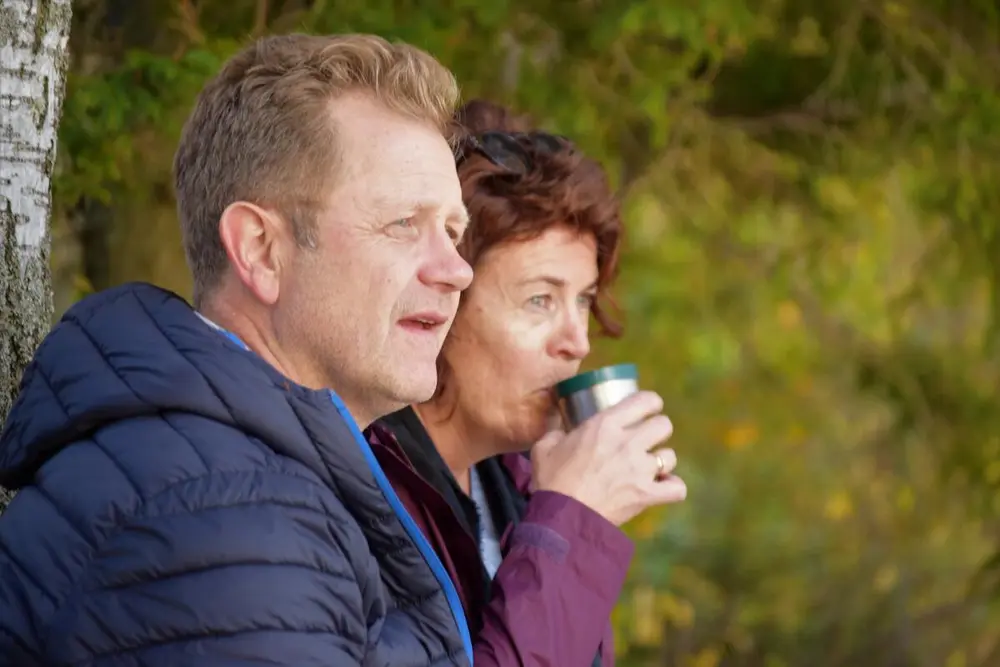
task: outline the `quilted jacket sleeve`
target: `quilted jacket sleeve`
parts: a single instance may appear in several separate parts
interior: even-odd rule
[[[144,666],[231,667],[270,666],[307,667],[361,665],[367,642],[367,626],[357,566],[348,555],[356,537],[347,530],[343,507],[323,488],[289,476],[256,472],[226,477],[214,475],[176,487],[150,501],[135,516],[124,519],[95,556],[81,587],[59,611],[48,631],[46,664],[103,667]]]

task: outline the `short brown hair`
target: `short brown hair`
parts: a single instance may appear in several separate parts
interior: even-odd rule
[[[337,135],[329,110],[329,102],[346,93],[357,91],[367,93],[396,113],[434,123],[448,137],[459,90],[453,74],[425,51],[404,43],[391,43],[379,36],[358,34],[325,36],[295,34],[260,38],[229,60],[201,92],[186,123],[174,161],[175,190],[185,252],[193,276],[195,304],[218,282],[228,261],[218,233],[219,220],[226,207],[239,200],[274,206],[291,222],[298,243],[309,246],[315,242],[315,212],[325,199],[322,192],[330,186],[329,177],[338,164]]]
[[[531,139],[531,125],[528,119],[498,105],[482,100],[472,100],[456,113],[457,124],[464,137],[459,138],[459,147],[488,132],[509,133],[525,153],[529,163],[523,173],[512,174],[479,152],[462,149],[459,159],[458,172],[471,223],[459,246],[460,253],[474,269],[488,251],[498,246],[534,239],[553,227],[567,226],[582,234],[592,235],[597,242],[598,296],[592,307],[592,313],[604,334],[619,337],[623,328],[611,312],[619,310],[607,290],[617,277],[623,226],[618,198],[612,191],[602,166],[576,150],[568,140],[559,137],[560,150],[550,150]]]

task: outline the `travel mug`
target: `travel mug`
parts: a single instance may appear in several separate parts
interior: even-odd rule
[[[635,364],[617,364],[578,374],[557,384],[556,391],[560,412],[567,430],[571,430],[593,415],[620,402],[638,391],[638,372]]]

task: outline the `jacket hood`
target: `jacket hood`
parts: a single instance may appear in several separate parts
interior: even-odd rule
[[[330,482],[329,453],[325,456],[303,424],[304,412],[308,423],[323,422],[341,430],[346,427],[328,392],[310,390],[292,383],[261,358],[203,323],[184,298],[148,284],[130,283],[85,298],[70,308],[42,343],[22,377],[20,392],[0,433],[0,484],[14,490],[30,483],[44,463],[69,444],[89,437],[115,422],[173,411],[196,414],[237,428],[268,444],[277,452],[300,461]],[[367,469],[358,451],[356,464]],[[353,462],[341,460],[337,468]]]

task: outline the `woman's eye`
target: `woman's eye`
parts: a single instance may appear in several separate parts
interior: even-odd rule
[[[579,305],[582,309],[590,309],[593,305],[596,300],[596,294],[583,294],[578,297],[578,301]]]
[[[546,294],[532,296],[529,300],[529,304],[535,307],[546,309],[550,307],[552,300],[551,296]]]

